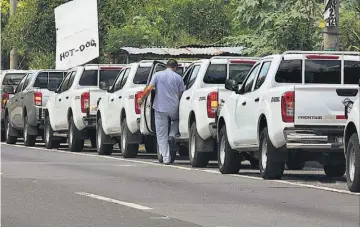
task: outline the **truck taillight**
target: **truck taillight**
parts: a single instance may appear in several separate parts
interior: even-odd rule
[[[83,113],[87,113],[90,107],[90,94],[89,92],[85,92],[81,94],[81,112]]]
[[[207,112],[208,118],[215,118],[218,106],[218,92],[212,92],[208,94],[207,99]]]
[[[37,106],[41,106],[42,104],[42,93],[40,92],[34,92],[34,104]]]
[[[283,94],[281,100],[281,105],[282,121],[287,123],[291,123],[294,122],[295,103],[295,95],[293,91],[288,91]]]
[[[136,114],[140,114],[141,111],[139,103],[143,96],[143,91],[140,91],[136,93],[135,98],[135,112]]]
[[[7,102],[9,98],[9,94],[7,93],[3,93],[2,96],[1,107],[4,108],[5,108],[6,102]]]

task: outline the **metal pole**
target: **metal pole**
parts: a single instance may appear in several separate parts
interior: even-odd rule
[[[18,67],[18,55],[16,47],[13,47],[10,53],[10,69],[17,69]],[[11,16],[15,15],[17,6],[17,0],[10,0],[10,16]]]
[[[339,46],[340,41],[339,36],[339,14],[340,0],[324,0],[325,6],[324,17],[325,21],[324,36],[324,50],[327,51],[338,51],[340,44]]]

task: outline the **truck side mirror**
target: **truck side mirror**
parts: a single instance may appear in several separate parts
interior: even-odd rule
[[[225,88],[228,90],[233,91],[237,91],[238,89],[238,84],[235,80],[229,79],[228,78],[225,82]]]

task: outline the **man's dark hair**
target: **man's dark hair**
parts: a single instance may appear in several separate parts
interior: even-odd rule
[[[170,59],[169,61],[168,59],[167,66],[167,67],[176,68],[178,67],[178,62],[174,59]]]

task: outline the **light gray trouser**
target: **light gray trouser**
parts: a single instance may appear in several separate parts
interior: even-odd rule
[[[155,110],[155,122],[157,141],[159,147],[159,151],[160,153],[163,157],[163,162],[166,163],[170,162],[171,158],[170,157],[170,150],[168,140],[169,136],[175,137],[179,132],[179,121],[178,112],[174,113],[171,113],[159,112]],[[169,117],[171,121],[170,132],[169,134]]]

